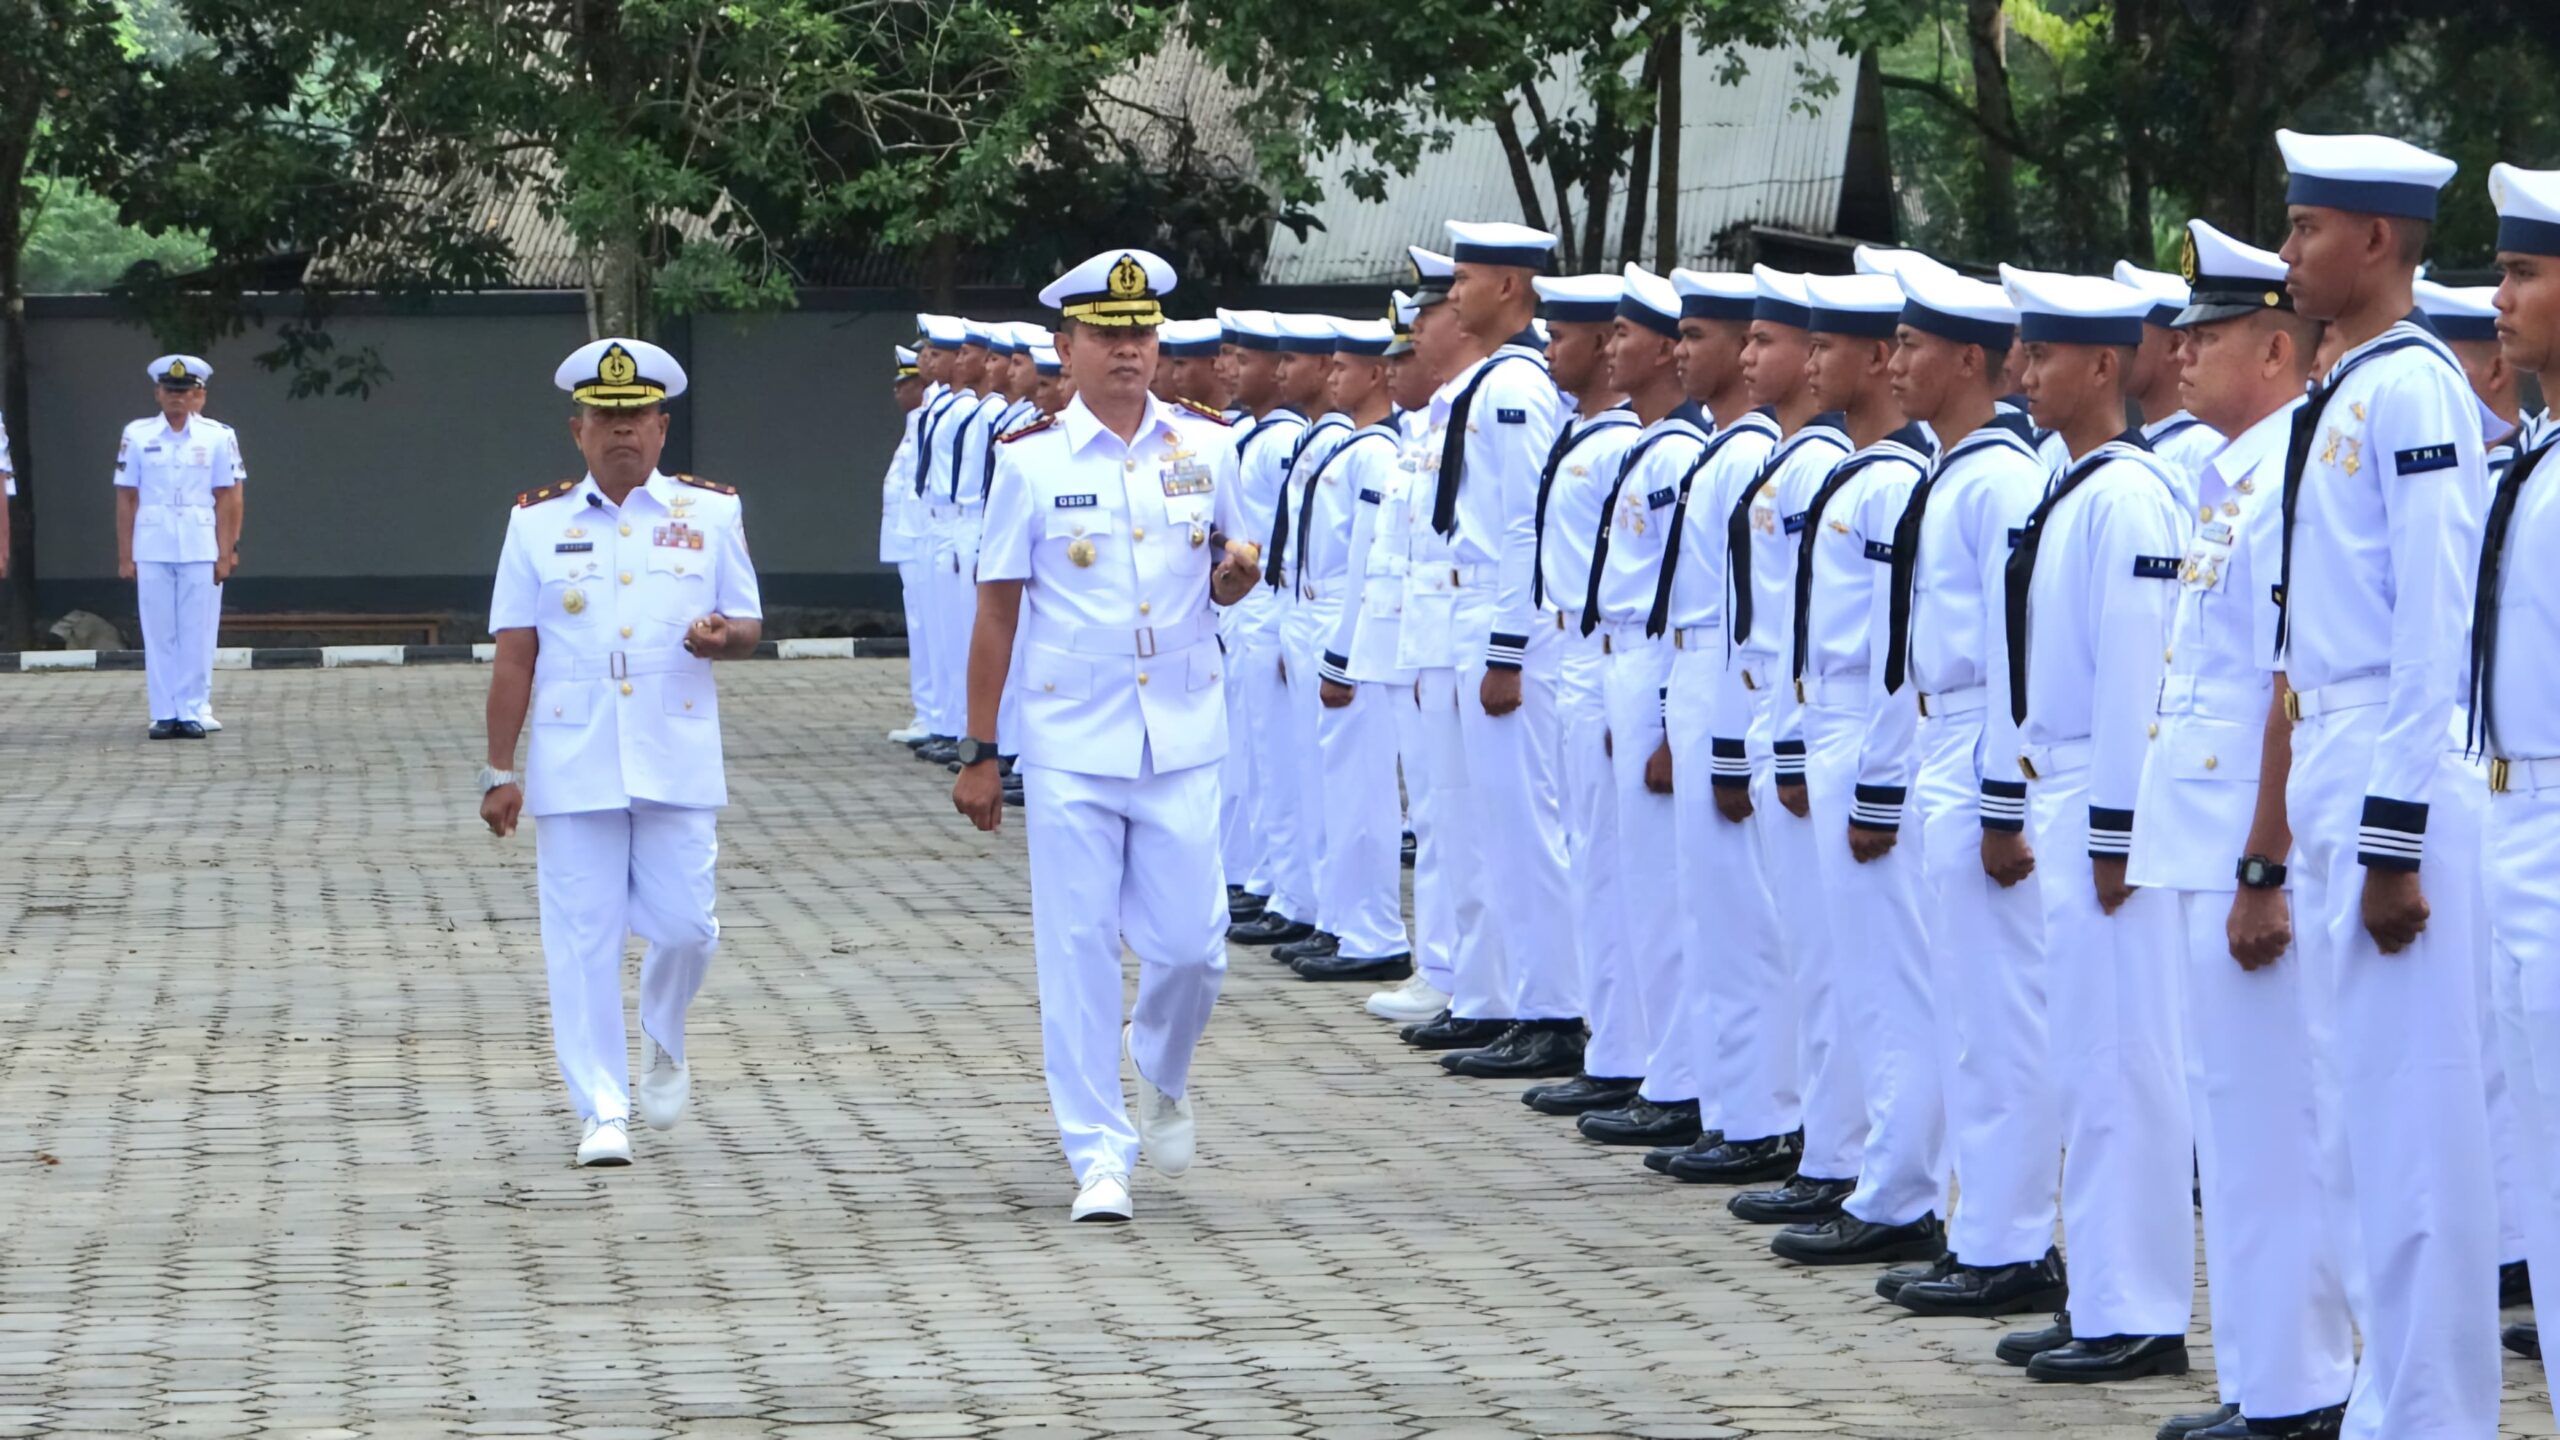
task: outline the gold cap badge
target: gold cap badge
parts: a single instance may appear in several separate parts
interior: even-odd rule
[[[2192,285],[2197,278],[2199,271],[2198,252],[2193,233],[2189,231],[2183,239],[2180,260],[2180,272],[2183,279]]]

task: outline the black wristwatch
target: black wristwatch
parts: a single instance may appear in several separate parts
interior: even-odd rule
[[[957,758],[964,768],[972,767],[979,763],[998,759],[997,749],[994,744],[971,737],[965,737],[956,744]]]
[[[2242,887],[2253,889],[2275,889],[2284,886],[2287,876],[2287,866],[2261,855],[2249,854],[2240,859],[2236,867],[2236,879]]]

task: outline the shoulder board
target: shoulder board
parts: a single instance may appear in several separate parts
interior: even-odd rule
[[[529,492],[521,492],[517,499],[518,509],[564,496],[576,488],[578,482],[574,480],[564,480]]]
[[[737,489],[731,485],[707,480],[688,474],[677,474],[674,478],[684,485],[734,497],[738,493]]]
[[[1172,403],[1177,407],[1196,417],[1216,423],[1223,427],[1231,427],[1233,422],[1227,418],[1223,412],[1210,408],[1188,399],[1177,399]]]
[[[1055,424],[1055,417],[1044,416],[1034,422],[998,436],[997,443],[1006,444],[1052,428]]]

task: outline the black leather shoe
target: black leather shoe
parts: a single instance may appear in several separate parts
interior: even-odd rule
[[[1642,1164],[1653,1173],[1668,1175],[1671,1160],[1685,1154],[1701,1153],[1722,1143],[1722,1133],[1718,1131],[1704,1131],[1699,1139],[1685,1146],[1668,1145],[1653,1147],[1642,1157]]]
[[[902,743],[913,753],[925,745],[944,738],[927,734]]]
[[[918,747],[915,752],[918,759],[930,763],[948,765],[957,761],[958,755],[956,746],[952,741],[944,739],[933,739]]]
[[[1304,939],[1275,946],[1271,957],[1280,963],[1292,965],[1301,960],[1330,956],[1338,952],[1339,938],[1320,930]]]
[[[2532,1304],[2528,1262],[2521,1261],[2503,1263],[2499,1268],[2499,1293],[2498,1304],[2502,1308]]]
[[[174,720],[159,720],[153,722],[149,728],[148,738],[154,740],[175,739],[178,735],[178,722]]]
[[[1251,920],[1239,922],[1231,926],[1227,937],[1230,943],[1248,946],[1280,945],[1309,938],[1315,933],[1313,926],[1266,909],[1263,914]]]
[[[1783,1180],[1794,1174],[1802,1155],[1800,1131],[1748,1141],[1728,1140],[1703,1152],[1686,1152],[1669,1162],[1666,1173],[1685,1183],[1722,1184],[1755,1184]]]
[[[2185,1431],[2178,1440],[2245,1440],[2257,1433],[2245,1417],[2236,1414],[2207,1428]],[[2329,1433],[2334,1436],[2337,1432],[2333,1429]]]
[[[2510,1352],[2526,1358],[2538,1360],[2542,1357],[2538,1336],[2538,1323],[2530,1321],[2510,1325],[2504,1328],[2500,1338],[2502,1346]]]
[[[2024,1368],[2036,1355],[2070,1344],[2073,1339],[2068,1311],[2055,1312],[2052,1324],[2037,1330],[2014,1332],[2004,1336],[1995,1346],[1995,1356],[2004,1363]]]
[[[1944,1252],[1927,1263],[1890,1268],[1879,1277],[1874,1290],[1881,1299],[1893,1300],[1905,1286],[1919,1281],[1942,1279],[1961,1268],[1953,1252]]]
[[[1231,922],[1241,922],[1256,918],[1265,913],[1269,898],[1247,891],[1239,891],[1229,899],[1229,910]]]
[[[1456,1048],[1437,1055],[1437,1063],[1445,1070],[1455,1073],[1455,1066],[1462,1059],[1487,1051],[1499,1049],[1507,1052],[1518,1045],[1530,1027],[1524,1022],[1512,1021],[1490,1041],[1480,1045]]]
[[[1728,1198],[1728,1211],[1746,1222],[1787,1225],[1817,1222],[1840,1214],[1843,1203],[1856,1190],[1856,1179],[1825,1179],[1806,1177],[1800,1173],[1775,1190],[1740,1192]]]
[[[176,737],[182,739],[201,740],[206,738],[207,732],[199,721],[181,719],[176,722]]]
[[[1771,1238],[1771,1252],[1798,1264],[1818,1266],[1876,1263],[1932,1257],[1945,1251],[1944,1227],[1933,1213],[1903,1224],[1885,1225],[1862,1220],[1845,1212],[1825,1221],[1787,1226]]]
[[[1697,1104],[1694,1100],[1659,1104],[1639,1097],[1622,1109],[1587,1112],[1576,1121],[1580,1133],[1588,1140],[1607,1145],[1649,1146],[1693,1143],[1702,1133]]]
[[[1583,1073],[1558,1084],[1533,1087],[1522,1095],[1523,1103],[1539,1113],[1558,1116],[1576,1116],[1593,1111],[1620,1108],[1637,1100],[1641,1078],[1593,1077]]]
[[[2269,1419],[2234,1417],[2208,1429],[2188,1432],[2183,1440],[2263,1440],[2266,1436],[2279,1440],[2335,1440],[2342,1432],[2345,1407],[2339,1406],[2287,1417]]]
[[[2174,1415],[2163,1421],[2155,1432],[2155,1440],[2188,1440],[2194,1432],[2210,1430],[2241,1418],[2238,1405],[2223,1404],[2211,1411]]]
[[[2115,1336],[2076,1340],[2034,1356],[2026,1367],[2030,1379],[2054,1383],[2100,1383],[2188,1373],[2190,1363],[2184,1335]]]
[[[1407,1043],[1424,1050],[1443,1051],[1480,1048],[1492,1043],[1511,1027],[1512,1021],[1494,1018],[1466,1020],[1446,1014],[1436,1020],[1414,1028],[1403,1036]]]
[[[1355,958],[1329,952],[1322,956],[1299,961],[1292,967],[1301,978],[1310,981],[1399,981],[1409,978],[1413,972],[1410,953],[1374,958]]]
[[[2067,1291],[2064,1269],[2058,1252],[2050,1249],[2038,1261],[1997,1266],[1961,1266],[1943,1278],[1914,1281],[1890,1298],[1905,1308],[1922,1315],[1987,1317],[2051,1312],[2065,1303]]]
[[[1524,1022],[1506,1041],[1475,1052],[1463,1052],[1447,1066],[1456,1074],[1473,1078],[1513,1079],[1574,1076],[1580,1073],[1585,1045],[1584,1033],[1579,1020]]]

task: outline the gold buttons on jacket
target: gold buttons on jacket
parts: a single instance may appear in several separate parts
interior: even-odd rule
[[[1054,682],[1044,682],[1043,687],[1044,692],[1054,692],[1056,687]]]
[[[619,577],[620,583],[626,586],[633,584],[633,574],[630,572],[622,572]]]
[[[1147,684],[1149,680],[1149,676],[1147,672],[1139,672],[1137,679],[1138,683],[1143,686]]]
[[[1138,467],[1134,458],[1126,458],[1124,461],[1124,471],[1128,471],[1132,472]]]
[[[1142,615],[1151,613],[1151,602],[1142,601],[1139,605],[1139,610]]]
[[[685,566],[681,563],[677,563],[673,568],[674,573],[680,575],[685,574]]]
[[[2218,768],[2218,758],[2209,754],[2203,761],[2204,768],[2210,770]]]
[[[2156,739],[2159,733],[2159,727],[2156,722],[2147,725],[2147,733],[2149,738]]]
[[[633,627],[627,625],[620,628],[620,632],[623,638],[629,638],[634,634]]]
[[[2164,662],[2169,662],[2174,660],[2174,650],[2169,648],[2164,648],[2163,656]]]
[[[626,681],[620,685],[620,693],[625,696],[630,696],[633,692],[633,687],[630,682]]]
[[[684,708],[689,711],[694,708],[694,702],[690,700],[686,700],[683,704]]]
[[[632,533],[632,527],[627,523],[622,523],[619,528],[619,532],[622,536],[629,537]]]
[[[1133,540],[1142,541],[1146,538],[1146,532],[1143,527],[1134,527],[1132,533]]]

